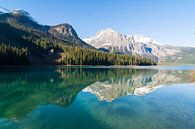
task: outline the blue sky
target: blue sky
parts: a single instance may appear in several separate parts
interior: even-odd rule
[[[0,5],[12,10],[13,9],[23,9],[30,13],[33,18],[37,21],[42,24],[46,24],[53,25],[61,23],[70,23],[76,30],[78,34],[81,38],[84,38],[95,35],[96,31],[101,29],[110,28],[123,33],[128,34],[144,34],[153,38],[160,42],[168,44],[188,46],[186,45],[195,46],[195,0],[54,0],[0,0]]]

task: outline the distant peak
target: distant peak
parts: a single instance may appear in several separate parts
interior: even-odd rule
[[[62,35],[66,35],[67,37],[67,35],[73,37],[78,38],[78,36],[76,32],[72,26],[71,25],[67,23],[62,23],[64,24],[60,24],[58,25],[52,26],[51,31],[55,30],[55,33],[62,34]]]
[[[29,15],[27,16],[31,15],[26,11],[22,9],[15,9],[10,13],[23,15]]]
[[[73,28],[70,24],[66,23],[62,23],[62,24],[55,25],[54,27],[66,27]]]
[[[100,35],[98,36],[103,35],[120,35],[120,33],[117,33],[119,32],[112,30],[114,29],[108,28],[106,29],[105,29],[97,31],[96,36]]]
[[[22,9],[13,9],[15,10],[11,11],[11,14],[18,16],[22,16],[26,17],[35,22],[36,22],[30,15],[28,12]]]
[[[105,28],[107,29],[104,29],[97,32],[104,32],[105,34],[105,32],[109,33],[109,32],[113,33],[117,32],[115,31],[114,30],[110,28]]]
[[[114,32],[116,32],[111,28],[107,28],[102,31]]]

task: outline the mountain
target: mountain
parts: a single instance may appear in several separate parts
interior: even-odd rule
[[[20,27],[25,28],[29,28],[31,29],[42,30],[40,31],[45,30],[46,32],[46,28],[44,26],[40,25],[31,17],[29,13],[23,10],[13,10],[12,12],[4,13],[3,12],[0,16],[0,23],[6,23],[14,27],[17,26],[18,28]]]
[[[165,45],[156,41],[153,39],[144,35],[126,35],[115,31],[111,29],[104,29],[106,30],[101,30],[97,32],[95,36],[88,38],[84,39],[84,41],[98,49],[99,49],[113,53],[117,53],[133,55],[137,55],[143,57],[148,57],[160,62],[168,62],[166,61],[173,62],[180,62],[185,55],[185,54],[182,57],[178,56],[180,57],[177,56],[182,54],[180,53],[184,53],[188,52],[187,48],[188,49],[192,49],[191,51],[195,50],[194,48],[191,48],[177,47],[169,45]]]
[[[156,64],[156,62],[150,59],[135,57],[124,55],[112,54],[103,52],[98,50],[80,39],[73,27],[67,23],[51,26],[39,24],[38,22],[31,17],[29,13],[23,10],[14,10],[6,13],[2,12],[0,15],[0,65],[12,65],[43,64],[47,64],[78,65],[147,65]]]
[[[29,13],[23,10],[13,10],[12,12],[8,13],[4,13],[0,15],[0,23],[7,23],[12,26],[14,27],[21,28],[19,29],[23,28],[23,30],[28,29],[30,29],[38,31],[44,35],[48,36],[46,37],[51,37],[51,36],[55,38],[63,41],[73,45],[80,46],[88,48],[92,48],[91,46],[87,44],[79,38],[76,32],[72,26],[66,23],[67,24],[62,24],[54,26],[50,26],[42,25],[37,22],[31,17]]]
[[[74,43],[76,45],[86,48],[92,48],[92,47],[83,41],[79,38],[76,32],[72,26],[66,23],[65,24],[61,24],[54,26],[50,26],[48,32],[53,36],[59,39],[70,43]]]

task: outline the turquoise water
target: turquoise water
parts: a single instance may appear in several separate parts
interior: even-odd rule
[[[12,68],[0,68],[0,129],[195,129],[195,66],[177,66],[137,67],[127,66],[125,67],[66,67]]]

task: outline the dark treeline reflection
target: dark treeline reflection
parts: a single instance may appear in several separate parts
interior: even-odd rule
[[[68,67],[51,68],[8,68],[0,69],[0,117],[13,118],[21,118],[31,111],[37,107],[41,105],[54,104],[66,107],[72,103],[76,97],[78,93],[84,89],[88,86],[92,86],[92,90],[96,82],[103,82],[108,81],[112,85],[120,83],[122,80],[129,84],[128,85],[130,88],[131,86],[136,87],[146,86],[154,81],[154,76],[160,72],[158,70],[136,69],[117,69],[95,68]],[[137,82],[141,82],[142,86],[141,84]]]

